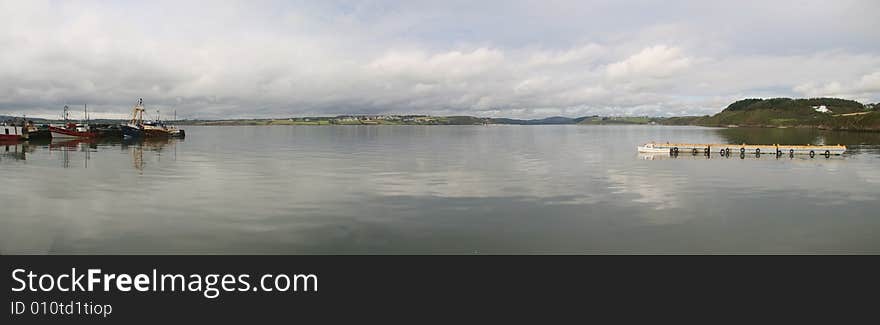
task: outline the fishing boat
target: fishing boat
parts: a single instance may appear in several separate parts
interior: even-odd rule
[[[48,126],[39,126],[35,125],[33,121],[27,120],[25,127],[26,131],[29,140],[43,140],[51,138],[51,133],[48,128]]]
[[[143,137],[143,132],[139,125],[128,123],[130,124],[121,124],[120,129],[123,135],[123,138],[139,138]]]
[[[185,132],[183,129],[179,129],[173,126],[170,126],[169,129],[171,136],[171,137],[176,138],[184,138],[185,136]]]
[[[132,112],[132,116],[128,123],[121,124],[120,129],[125,139],[126,138],[140,138],[144,137],[143,124],[143,114],[145,110],[143,106],[143,100],[139,99],[138,103],[134,107]]]
[[[142,137],[149,138],[160,138],[181,137],[183,134],[182,130],[166,126],[160,119],[157,110],[157,117],[155,121],[144,121],[143,116],[145,109],[143,105],[143,100],[139,99],[132,112],[132,117],[129,122],[120,126],[120,128],[125,138],[138,138]]]
[[[690,153],[694,155],[699,153],[708,154],[716,152],[723,156],[729,156],[731,152],[737,153],[742,155],[749,154],[762,155],[760,154],[790,155],[808,155],[812,157],[819,155],[829,156],[834,155],[843,155],[846,151],[846,146],[840,145],[797,145],[775,144],[767,145],[745,144],[705,144],[683,143],[656,143],[652,142],[637,147],[638,152],[643,153],[667,153],[676,155],[680,153]]]
[[[14,123],[3,123],[0,127],[0,139],[4,142],[16,142],[16,141],[28,139],[28,135],[26,127],[18,126],[14,125]]]
[[[185,136],[185,131],[182,129],[177,128],[175,125],[174,125],[167,126],[168,129],[171,134],[171,137],[176,138],[184,138]],[[174,110],[174,116],[173,120],[177,122],[176,111],[177,110]]]
[[[155,138],[171,137],[171,132],[162,122],[158,121],[147,121],[143,123],[142,128],[145,136]]]
[[[73,123],[69,118],[69,107],[65,105],[63,113],[64,125],[60,127],[49,125],[49,131],[52,138],[92,138],[97,137],[97,132],[92,131],[87,123]],[[88,118],[87,108],[85,109],[86,121]]]
[[[75,123],[68,123],[63,127],[49,126],[49,130],[52,138],[93,138],[97,136],[97,133],[90,131],[88,125]]]

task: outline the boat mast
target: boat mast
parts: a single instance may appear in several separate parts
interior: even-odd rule
[[[141,98],[133,109],[132,118],[129,123],[132,124],[138,125],[142,124],[143,117],[143,113],[145,110],[142,103],[142,98]]]

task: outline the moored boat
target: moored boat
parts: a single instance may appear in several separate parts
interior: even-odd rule
[[[52,138],[57,138],[61,139],[66,138],[92,138],[97,137],[97,132],[92,131],[87,123],[76,123],[70,122],[69,115],[69,107],[64,105],[63,118],[65,122],[63,126],[54,126],[50,125],[48,128]],[[87,117],[87,110],[86,115]]]
[[[182,129],[177,128],[175,125],[169,125],[171,126],[166,126],[171,135],[171,137],[176,138],[184,138],[185,136],[185,131]],[[174,116],[173,121],[177,121],[176,113],[176,109],[174,112]]]
[[[28,138],[27,129],[21,126],[11,125],[5,123],[0,126],[0,140],[6,142],[24,140]]]
[[[124,138],[140,138],[144,135],[139,125],[133,124],[121,124],[119,127],[122,133]]]
[[[33,121],[27,121],[25,127],[27,135],[29,140],[42,140],[51,138],[51,133],[48,128],[48,125],[38,126],[33,123]]]
[[[185,132],[183,129],[179,129],[173,126],[171,127],[169,127],[169,132],[170,130],[171,137],[178,138],[184,138],[185,136]]]
[[[143,106],[143,100],[139,99],[138,103],[134,107],[132,112],[132,116],[128,123],[124,123],[120,125],[120,129],[125,139],[126,138],[141,138],[145,136],[143,129],[143,114],[145,110]]]
[[[154,121],[144,121],[143,116],[145,109],[143,105],[143,100],[141,98],[133,109],[132,117],[128,123],[119,126],[125,138],[138,138],[142,137],[149,138],[160,138],[183,137],[185,133],[181,130],[174,127],[169,127],[158,118]]]
[[[171,132],[164,124],[159,121],[148,121],[143,123],[142,128],[143,132],[146,137],[154,137],[156,138],[171,137]]]
[[[52,138],[93,138],[97,136],[97,133],[90,131],[88,125],[82,124],[72,123],[68,123],[63,127],[49,126],[49,131]]]

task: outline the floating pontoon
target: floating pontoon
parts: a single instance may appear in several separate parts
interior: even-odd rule
[[[725,156],[731,153],[748,154],[803,155],[808,155],[813,158],[816,155],[822,155],[826,156],[835,155],[841,155],[846,151],[846,147],[841,145],[787,145],[777,144],[767,145],[733,144],[701,144],[679,143],[655,143],[653,142],[638,146],[638,151],[642,153],[664,153],[677,154],[681,153],[700,154],[709,154],[716,153]]]

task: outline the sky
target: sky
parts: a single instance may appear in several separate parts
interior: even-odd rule
[[[621,116],[636,115],[662,116],[714,114],[736,99],[756,97],[840,97],[871,103],[880,101],[880,1],[516,1],[178,1],[0,1],[0,114],[58,118],[65,104],[78,111],[87,103],[92,117],[125,118],[140,97],[150,113],[160,110],[166,118],[175,110],[180,118],[259,118],[353,114],[417,114],[528,118],[597,115]]]

